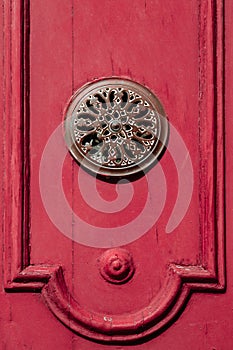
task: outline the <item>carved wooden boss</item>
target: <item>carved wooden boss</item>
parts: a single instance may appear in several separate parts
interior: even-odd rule
[[[197,1],[161,2],[159,12],[155,1],[139,8],[131,19],[129,4],[111,1],[104,10],[94,1],[83,2],[83,7],[69,1],[59,2],[50,0],[45,7],[45,2],[5,1],[4,57],[5,87],[5,204],[5,287],[7,291],[18,292],[22,291],[41,292],[48,307],[60,321],[77,334],[96,340],[107,342],[132,342],[156,333],[172,322],[182,310],[191,291],[215,291],[224,289],[223,209],[222,55],[222,1]],[[175,12],[178,17],[176,21],[172,17]],[[120,20],[129,16],[128,22]]]

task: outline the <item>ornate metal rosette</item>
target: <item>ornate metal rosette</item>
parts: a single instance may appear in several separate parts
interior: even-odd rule
[[[158,99],[148,89],[132,81],[115,78],[113,79],[106,79],[86,85],[76,92],[68,108],[65,119],[65,134],[66,142],[71,153],[80,164],[92,172],[107,176],[124,176],[143,171],[147,168],[158,158],[165,146],[168,134],[168,123],[162,106]]]

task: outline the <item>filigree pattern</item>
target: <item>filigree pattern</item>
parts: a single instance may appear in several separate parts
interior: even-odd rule
[[[115,84],[104,84],[88,90],[86,94],[82,94],[81,98],[77,95],[75,101],[77,102],[70,114],[70,120],[69,127],[70,139],[76,152],[78,151],[82,157],[90,162],[97,168],[118,169],[118,170],[131,168],[136,166],[141,167],[141,163],[145,161],[154,151],[161,140],[161,117],[161,112],[146,95],[145,91],[152,95],[148,90],[135,83],[131,86],[125,85],[116,81]]]

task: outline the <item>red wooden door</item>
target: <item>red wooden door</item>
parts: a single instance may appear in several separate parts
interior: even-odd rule
[[[225,22],[223,1],[122,1],[71,1],[49,0],[25,1],[3,0],[2,26],[4,35],[1,42],[3,54],[2,108],[3,120],[1,131],[2,143],[2,245],[3,256],[0,324],[2,349],[129,349],[231,349],[233,344],[231,323],[232,309],[231,271],[232,261],[230,250],[232,246],[230,214],[233,202],[230,191],[225,193],[224,150],[227,157],[232,146],[230,57],[231,53],[230,31],[232,3],[226,1]],[[226,189],[230,188],[232,172],[232,158],[227,158]],[[226,96],[228,102],[224,110],[224,41],[226,45]],[[228,273],[228,284],[226,289],[225,266]],[[228,219],[225,233],[225,212]],[[224,129],[227,137],[224,144]]]

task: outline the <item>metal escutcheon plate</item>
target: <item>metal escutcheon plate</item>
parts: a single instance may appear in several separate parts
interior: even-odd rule
[[[110,78],[97,81],[86,85],[77,91],[68,107],[65,118],[65,139],[71,154],[84,168],[92,173],[104,176],[116,177],[117,176],[126,176],[146,171],[160,156],[166,145],[168,134],[168,122],[163,108],[157,97],[149,90],[143,86],[130,80],[115,78]]]

